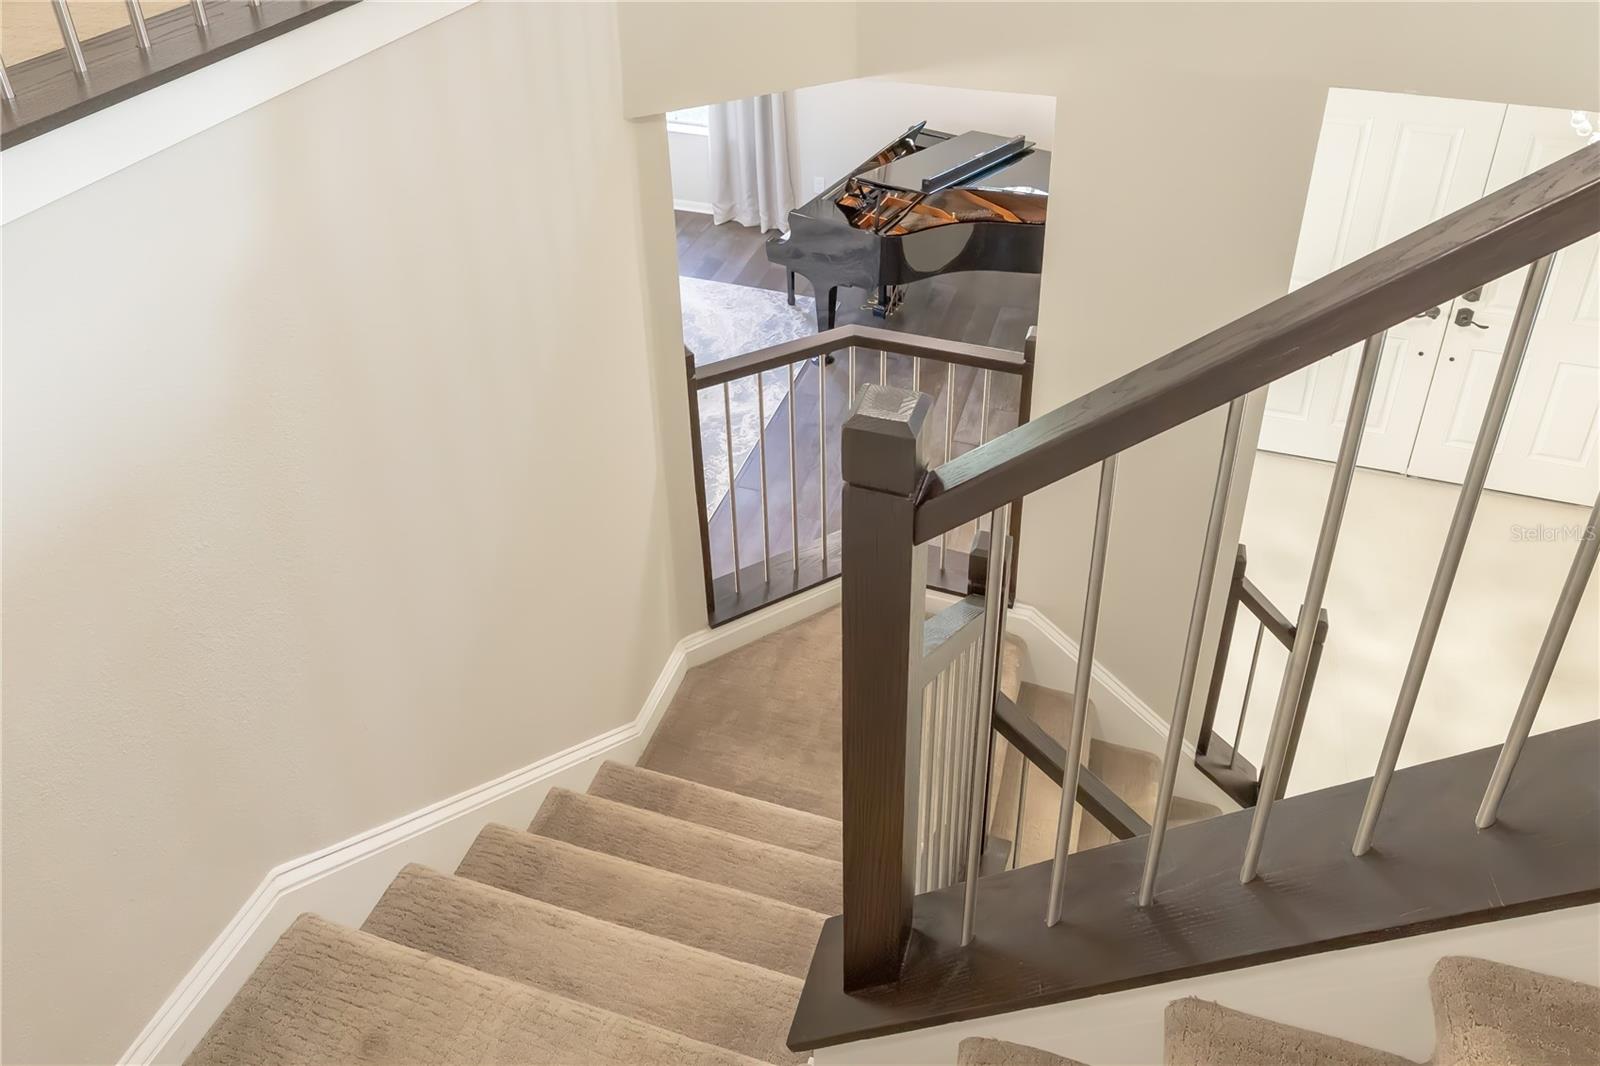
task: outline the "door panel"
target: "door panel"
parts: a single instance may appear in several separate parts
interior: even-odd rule
[[[1290,285],[1295,289],[1483,195],[1505,105],[1335,89],[1329,94]],[[1437,318],[1415,318],[1390,329],[1358,461],[1364,466],[1405,471],[1447,323],[1443,310]],[[1261,448],[1322,459],[1333,459],[1343,427],[1360,351],[1356,345],[1273,384],[1269,390],[1260,443]]]
[[[1557,254],[1488,478],[1489,488],[1589,505],[1600,488],[1600,458],[1596,441],[1600,423],[1600,238],[1591,237]],[[1489,283],[1476,301],[1468,293],[1453,303],[1432,391],[1425,405],[1408,473],[1457,483],[1463,478],[1480,425],[1489,386],[1503,354],[1509,325],[1527,273],[1525,268]],[[1508,110],[1487,188],[1497,189],[1583,146],[1570,125],[1570,112],[1512,105]],[[1475,326],[1454,325],[1453,316],[1462,309],[1472,309]]]

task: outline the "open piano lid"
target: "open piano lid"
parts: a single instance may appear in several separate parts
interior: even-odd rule
[[[926,194],[957,186],[986,187],[1013,187],[1027,185],[1045,191],[1033,181],[1012,181],[1003,173],[1026,161],[1034,145],[1021,136],[1007,137],[972,130],[857,175],[857,180],[881,187],[916,194]]]

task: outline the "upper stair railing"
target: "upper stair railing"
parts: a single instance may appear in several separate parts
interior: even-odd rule
[[[1047,951],[1068,906],[1112,924],[1123,904],[1147,914],[1154,900],[1247,397],[1255,390],[1357,342],[1364,342],[1332,484],[1274,715],[1255,809],[1220,819],[1245,887],[1257,880],[1314,640],[1387,328],[1531,263],[1380,759],[1351,828],[1351,849],[1331,869],[1388,907],[1394,886],[1373,882],[1370,847],[1555,253],[1600,231],[1600,146],[1590,146],[936,468],[929,463],[927,398],[883,385],[864,388],[843,433],[843,588],[844,914],[825,930],[790,1044],[800,1049],[898,1028],[889,1003],[923,1019],[953,1020],[1038,1003],[1058,977],[1060,997],[1082,993],[1083,977],[1065,971],[1098,958],[1110,969],[1144,966],[1142,980],[1230,958],[1231,944],[1201,945],[1191,919],[1140,942],[1149,958],[1104,955],[1110,932],[1074,942],[1075,957],[1059,961]],[[1047,890],[1025,900],[1021,886],[1041,884],[1029,869],[995,875],[995,900],[1012,932],[976,936],[978,818],[966,817],[969,853],[959,896],[937,892],[915,911],[923,739],[916,671],[922,642],[922,545],[987,514],[993,529],[1008,530],[1007,515],[1026,495],[1099,464],[1099,490],[1054,860]],[[1224,404],[1228,411],[1151,831],[1142,846],[1136,838],[1073,858],[1117,882],[1088,885],[1093,899],[1068,896],[1067,846],[1077,791],[1069,780],[1080,760],[1119,453]],[[1491,827],[1596,557],[1597,499],[1478,812],[1476,826]],[[970,808],[988,793],[987,738],[1006,599],[992,596],[985,615],[978,707],[970,717]],[[1564,886],[1548,898],[1596,895],[1595,876],[1560,864],[1593,865],[1594,842],[1575,842],[1559,861],[1542,852],[1528,857]],[[1291,924],[1274,932],[1279,953],[1337,941],[1369,918],[1353,912],[1313,934]],[[1441,888],[1435,923],[1482,919],[1483,899],[1454,883]],[[1262,926],[1279,922],[1303,901],[1271,894],[1271,880],[1228,906],[1259,906]],[[1394,809],[1391,833],[1414,841],[1419,818],[1443,842],[1460,833],[1428,810]],[[1200,884],[1187,871],[1167,888],[1175,894],[1223,890],[1213,869]],[[1585,782],[1565,816],[1587,827],[1594,788]],[[1522,844],[1507,837],[1483,845],[1501,862]],[[1017,912],[1036,907],[1036,933],[1016,932]],[[895,985],[856,1002],[836,992]],[[1285,853],[1311,845],[1304,831],[1283,840]],[[1517,906],[1538,909],[1538,885]],[[1158,914],[1126,923],[1135,931],[1161,919]],[[1342,793],[1326,802],[1341,813],[1351,801]],[[1449,761],[1460,776],[1480,763]],[[1003,566],[1012,556],[1002,543],[994,554]],[[1181,932],[1196,943],[1172,945]]]
[[[686,349],[686,379],[708,619],[714,627],[839,577],[841,570],[841,431],[855,397],[864,385],[902,383],[929,397],[931,454],[949,462],[958,456],[962,433],[975,434],[976,447],[1029,418],[1035,339],[1031,328],[1020,351],[851,324],[729,358],[704,363]],[[956,522],[928,547],[927,586],[960,596],[968,587],[968,546],[988,531]],[[962,427],[962,415],[975,409],[974,425]],[[1012,515],[1013,539],[1020,526],[1020,511]]]

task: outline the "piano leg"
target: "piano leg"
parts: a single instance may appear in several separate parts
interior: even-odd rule
[[[796,276],[794,270],[787,270],[787,304],[790,306],[795,306],[795,280]]]
[[[838,295],[838,286],[828,286],[825,300],[817,300],[817,306],[818,324],[819,332],[833,328],[836,324],[836,315]]]

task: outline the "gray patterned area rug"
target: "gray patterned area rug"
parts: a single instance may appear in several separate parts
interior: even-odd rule
[[[684,342],[699,367],[815,333],[813,299],[797,295],[795,307],[788,306],[783,292],[680,276],[680,291]],[[717,509],[730,484],[730,472],[743,466],[757,446],[763,413],[769,425],[789,389],[788,371],[780,368],[763,373],[759,405],[754,376],[728,384],[726,413],[722,387],[699,391],[699,415],[708,516]],[[732,447],[731,463],[729,453],[730,424]]]

